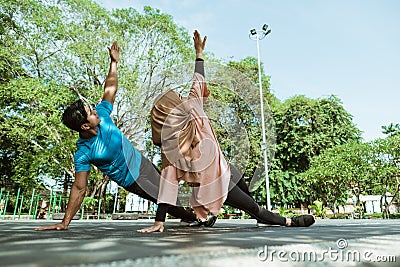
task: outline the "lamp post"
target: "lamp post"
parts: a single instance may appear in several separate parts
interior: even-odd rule
[[[262,136],[262,148],[264,159],[265,174],[266,184],[266,192],[267,210],[271,210],[270,194],[269,185],[268,165],[267,152],[267,146],[265,130],[264,110],[263,97],[262,84],[261,73],[260,52],[259,45],[259,41],[265,38],[272,30],[268,30],[268,25],[264,24],[261,30],[256,30],[254,29],[250,30],[249,38],[256,41],[257,45],[258,61],[259,86],[260,99],[261,109]]]

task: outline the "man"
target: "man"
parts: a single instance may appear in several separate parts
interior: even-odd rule
[[[62,117],[62,122],[71,129],[79,132],[79,138],[77,142],[78,149],[74,155],[75,175],[75,179],[72,186],[66,211],[62,222],[54,225],[38,228],[35,230],[67,230],[71,220],[80,208],[83,200],[85,196],[91,164],[95,165],[105,174],[125,189],[153,202],[157,201],[160,176],[153,164],[139,153],[116,126],[110,117],[113,107],[118,86],[117,64],[120,56],[120,49],[116,41],[114,42],[109,50],[111,61],[108,75],[105,81],[104,94],[101,103],[94,109],[80,101],[75,102],[66,108]],[[190,223],[197,222],[194,214],[187,211],[182,207],[176,206],[170,206],[168,212],[173,216],[182,219],[182,221]]]
[[[141,232],[148,232],[163,231],[166,214],[168,210],[168,205],[172,205],[176,202],[178,193],[178,183],[183,180],[192,184],[192,195],[190,203],[200,221],[210,220],[204,224],[211,226],[215,223],[216,216],[223,203],[242,210],[248,213],[260,223],[287,226],[311,226],[314,222],[314,217],[310,215],[303,215],[291,218],[285,218],[260,207],[252,197],[242,176],[234,166],[228,164],[220,148],[210,122],[202,107],[210,94],[205,81],[204,62],[202,55],[207,38],[201,39],[199,32],[196,30],[193,37],[196,54],[194,80],[188,98],[186,99],[172,90],[167,91],[159,96],[154,103],[151,116],[153,143],[161,147],[162,155],[162,167],[160,189],[156,219],[153,226],[139,230]]]

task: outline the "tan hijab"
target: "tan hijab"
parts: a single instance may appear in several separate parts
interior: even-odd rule
[[[199,141],[195,136],[196,128],[190,112],[192,108],[191,106],[186,104],[184,99],[179,94],[172,90],[169,90],[158,97],[155,102],[151,112],[152,140],[155,145],[162,147],[162,169],[172,164],[177,167],[178,175],[178,180],[182,179],[188,182],[195,183],[199,182],[197,172],[190,172],[193,170],[192,161],[193,160],[192,149]]]

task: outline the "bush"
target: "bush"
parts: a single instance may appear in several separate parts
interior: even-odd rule
[[[293,211],[293,209],[288,209],[284,207],[278,207],[277,209],[280,215],[284,217],[293,217],[295,215]]]
[[[328,209],[323,207],[323,202],[319,201],[320,200],[315,200],[313,205],[309,205],[308,208],[310,209],[314,209],[315,213],[315,216],[319,217],[324,218],[326,217],[326,213]]]
[[[368,218],[378,219],[382,219],[383,218],[383,214],[381,213],[374,213],[372,214],[366,214],[365,216]]]
[[[83,201],[83,205],[84,207],[87,212],[94,212],[95,206],[98,201],[98,200],[92,197],[85,197]]]
[[[391,219],[400,219],[400,213],[393,213],[395,214],[390,214],[389,217]]]
[[[335,213],[337,214],[329,218],[332,219],[346,219],[350,216],[349,215],[348,213]]]

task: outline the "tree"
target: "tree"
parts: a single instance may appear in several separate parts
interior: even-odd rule
[[[389,218],[389,206],[398,199],[400,183],[399,180],[399,149],[400,141],[399,136],[395,135],[384,139],[378,139],[371,142],[364,143],[358,142],[351,142],[325,150],[322,154],[312,159],[310,168],[301,175],[305,183],[303,186],[303,192],[309,192],[313,197],[322,199],[324,204],[329,206],[335,211],[335,207],[344,204],[349,196],[355,195],[357,200],[356,206],[360,206],[360,195],[377,194],[382,196],[381,206],[386,218]]]
[[[1,118],[2,122],[0,128],[2,136],[1,163],[9,167],[4,169],[5,173],[2,173],[3,186],[21,187],[26,188],[29,192],[32,188],[36,188],[40,181],[39,177],[61,177],[67,172],[71,171],[71,162],[72,154],[67,149],[71,149],[72,145],[71,138],[64,138],[72,134],[60,125],[60,104],[65,103],[70,97],[69,91],[53,83],[45,84],[39,79],[26,78],[26,79],[13,80],[0,88],[0,92],[4,97],[0,103],[2,109]],[[14,181],[12,186],[9,181]],[[51,96],[47,96],[50,92]]]
[[[34,1],[5,1],[1,6],[0,12],[2,20],[1,37],[0,41],[2,45],[0,51],[1,86],[0,90],[2,97],[0,101],[1,110],[1,165],[6,167],[2,176],[2,186],[11,187],[20,187],[29,191],[37,185],[38,177],[41,175],[58,177],[65,163],[62,159],[65,155],[57,145],[65,140],[64,135],[70,135],[67,131],[58,131],[60,109],[60,105],[72,96],[68,90],[46,78],[43,74],[41,64],[54,54],[45,44],[44,39],[51,31],[48,23],[57,25],[53,20],[57,18],[58,12],[46,13],[45,7]],[[49,21],[42,19],[48,17]],[[54,150],[58,153],[53,155]]]
[[[271,196],[275,202],[280,202],[283,204],[293,204],[305,202],[311,204],[314,199],[310,199],[306,189],[302,190],[304,184],[306,183],[300,174],[308,170],[312,158],[321,154],[325,150],[352,141],[356,141],[360,139],[360,131],[357,129],[352,121],[352,116],[344,109],[340,100],[334,96],[318,99],[310,99],[300,95],[291,98],[287,100],[280,105],[274,107],[273,112],[276,125],[277,141],[276,154],[277,156],[271,169]]]
[[[376,186],[372,190],[373,193],[381,195],[381,205],[383,212],[385,218],[389,218],[389,208],[391,204],[396,202],[399,198],[400,184],[400,135],[396,134],[393,134],[384,139],[378,139],[371,142],[374,148],[375,156],[372,160],[372,162],[375,173]]]
[[[383,131],[382,131],[383,133],[388,135],[390,136],[395,135],[399,135],[400,133],[400,124],[397,124],[391,123],[387,126],[383,126],[381,127]]]
[[[142,14],[132,8],[124,9],[117,9],[112,13],[113,19],[112,27],[120,40],[120,44],[123,49],[123,54],[119,70],[120,81],[115,108],[115,121],[117,125],[129,139],[140,148],[145,149],[146,140],[150,138],[145,129],[150,127],[146,122],[155,98],[159,93],[168,89],[175,84],[175,79],[184,73],[190,58],[190,66],[193,65],[191,44],[191,40],[186,30],[176,25],[173,21],[171,16],[146,6]]]
[[[368,143],[362,143],[356,141],[326,149],[322,154],[315,157],[311,160],[311,167],[300,175],[304,183],[301,188],[304,194],[308,194],[311,199],[321,199],[323,204],[328,206],[335,212],[338,205],[344,205],[349,197],[356,194],[357,201],[356,205],[359,205],[360,194],[364,194],[373,188],[376,184],[374,168],[370,161],[374,158],[373,147]]]
[[[0,11],[1,27],[0,70],[1,96],[0,104],[2,108],[0,115],[1,142],[0,155],[2,171],[0,175],[1,186],[13,187],[22,186],[30,190],[43,176],[55,179],[63,186],[65,193],[73,180],[73,154],[77,135],[60,124],[60,116],[65,106],[80,97],[95,104],[102,95],[104,82],[108,69],[109,58],[106,47],[116,40],[121,44],[123,56],[120,64],[120,90],[113,115],[116,123],[136,146],[142,144],[144,128],[148,127],[144,119],[149,112],[153,97],[158,91],[151,91],[149,85],[163,80],[171,71],[171,66],[187,61],[191,44],[188,33],[182,28],[173,23],[172,17],[146,6],[142,14],[133,9],[120,9],[108,11],[91,0],[34,1],[30,0],[1,0]],[[88,195],[100,197],[105,195],[105,190],[109,179],[93,168],[89,180]],[[169,85],[164,82],[158,88]]]

